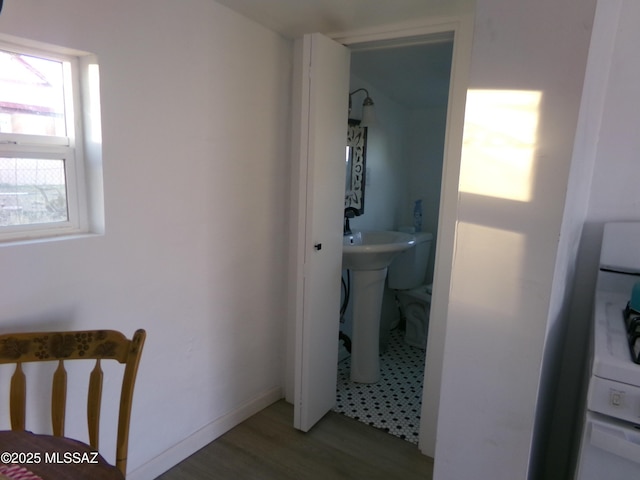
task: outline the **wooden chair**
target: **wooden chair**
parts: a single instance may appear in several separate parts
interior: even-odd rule
[[[64,437],[67,388],[67,374],[64,363],[67,360],[95,360],[95,365],[89,376],[88,383],[87,418],[89,443],[93,449],[98,450],[100,414],[103,381],[102,360],[114,360],[124,365],[118,420],[115,466],[126,476],[129,428],[133,393],[139,363],[146,336],[145,330],[137,330],[130,341],[122,333],[111,330],[83,331],[24,333],[13,333],[0,335],[0,364],[17,364],[10,383],[10,417],[12,430],[25,430],[26,396],[26,378],[22,367],[22,363],[33,362],[54,361],[58,363],[52,379],[51,412],[53,435]]]

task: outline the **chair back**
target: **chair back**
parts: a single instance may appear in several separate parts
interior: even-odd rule
[[[0,335],[0,364],[16,364],[10,383],[10,417],[12,430],[24,430],[26,413],[26,378],[22,367],[22,363],[54,361],[58,364],[52,378],[51,412],[52,428],[54,436],[64,436],[67,389],[67,372],[65,368],[65,361],[76,360],[92,360],[96,363],[88,378],[87,419],[89,444],[98,451],[100,417],[103,381],[102,360],[114,360],[125,366],[121,388],[117,430],[115,466],[126,476],[126,470],[130,417],[135,380],[146,335],[145,330],[137,330],[130,341],[122,333],[112,330],[88,330],[82,331],[23,333],[12,333]]]

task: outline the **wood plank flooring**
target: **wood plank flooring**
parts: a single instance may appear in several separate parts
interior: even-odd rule
[[[432,480],[433,463],[431,459],[421,454],[415,445],[342,415],[332,412],[326,415],[311,431],[304,433],[293,429],[293,406],[282,400],[275,403],[234,428],[161,476],[157,480],[217,479],[248,480],[334,480],[339,479],[366,480]]]

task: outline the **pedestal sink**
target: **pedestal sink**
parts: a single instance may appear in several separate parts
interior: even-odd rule
[[[370,231],[368,232],[358,232],[344,236],[342,268],[351,270],[351,297],[353,301],[353,324],[351,358],[351,380],[360,383],[376,383],[380,378],[379,358],[379,340],[380,318],[385,279],[387,274],[387,268],[398,254],[415,245],[415,236],[406,233],[391,231]]]

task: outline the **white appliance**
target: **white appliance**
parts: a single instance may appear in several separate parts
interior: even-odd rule
[[[619,480],[640,479],[640,367],[638,355],[640,351],[640,335],[636,336],[636,330],[640,333],[640,312],[629,307],[638,306],[640,294],[640,222],[616,222],[605,224],[595,296],[593,323],[589,356],[588,387],[580,447],[574,480]]]

